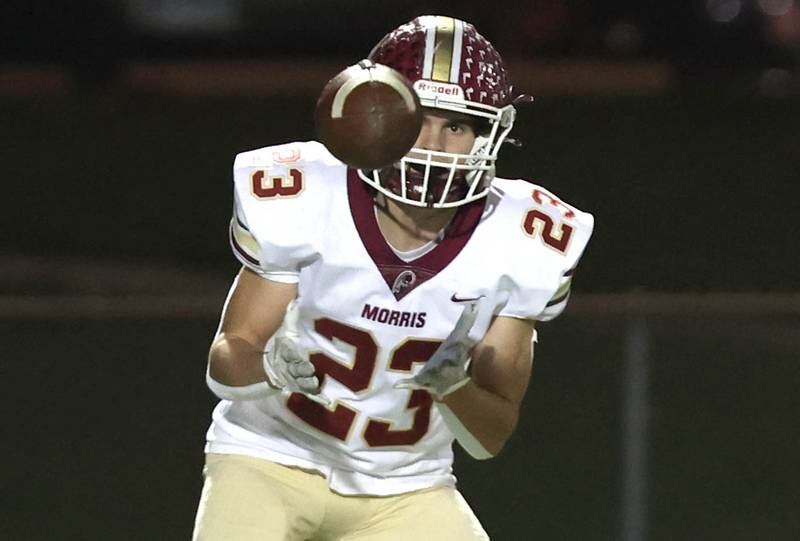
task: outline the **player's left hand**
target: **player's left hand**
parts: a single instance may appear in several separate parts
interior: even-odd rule
[[[471,344],[467,336],[477,317],[479,298],[464,303],[464,309],[454,328],[445,340],[437,349],[423,367],[414,377],[398,381],[393,387],[405,389],[420,389],[428,391],[436,400],[440,400],[468,383],[470,379],[468,372]]]
[[[296,392],[303,393],[306,397],[327,407],[332,403],[320,390],[320,382],[307,351],[301,346],[298,328],[298,311],[296,303],[292,302],[288,307],[283,323],[277,332],[264,353],[263,361],[268,383],[273,387],[288,395]]]

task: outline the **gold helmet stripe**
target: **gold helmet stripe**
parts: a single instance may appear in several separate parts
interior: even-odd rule
[[[432,79],[437,81],[450,82],[454,45],[455,20],[449,17],[436,16],[436,25],[435,42],[433,56],[433,60]]]

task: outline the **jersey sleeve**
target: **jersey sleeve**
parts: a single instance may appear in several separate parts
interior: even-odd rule
[[[549,321],[562,313],[569,301],[573,277],[593,231],[595,219],[591,214],[581,211],[562,202],[549,192],[540,188],[535,188],[534,193],[539,192],[525,204],[522,223],[523,236],[518,238],[520,243],[514,248],[520,256],[515,258],[507,280],[508,301],[498,315],[532,320]]]
[[[566,307],[570,296],[573,277],[578,267],[579,260],[588,244],[593,228],[594,221],[592,214],[582,213],[582,220],[576,222],[576,238],[574,242],[573,250],[565,262],[567,268],[560,273],[557,287],[552,295],[536,318],[540,321],[548,321],[560,315]]]
[[[324,196],[325,183],[318,183],[314,190],[309,190],[308,185],[319,172],[320,164],[313,161],[319,152],[315,143],[296,143],[274,147],[268,147],[238,154],[234,163],[234,203],[229,235],[232,251],[241,263],[254,272],[270,280],[288,283],[298,283],[301,268],[315,259],[316,253],[314,240],[318,234],[315,225],[320,222],[311,218],[319,211],[314,207]]]

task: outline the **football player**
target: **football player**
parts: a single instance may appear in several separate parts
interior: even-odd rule
[[[316,142],[293,143],[241,153],[234,161],[234,214],[230,228],[231,247],[243,266],[231,289],[209,356],[207,383],[220,400],[207,435],[205,481],[195,524],[195,540],[473,540],[489,538],[455,487],[452,465],[454,440],[478,460],[496,456],[514,430],[531,373],[535,322],[552,319],[565,308],[574,270],[592,232],[593,217],[565,203],[549,191],[524,180],[496,178],[494,161],[516,118],[512,87],[498,52],[469,23],[444,16],[422,16],[391,31],[371,52],[368,60],[395,68],[409,79],[425,108],[424,122],[414,147],[399,163],[380,171],[352,170]]]

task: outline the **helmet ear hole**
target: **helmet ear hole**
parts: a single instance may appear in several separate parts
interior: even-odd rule
[[[474,129],[477,137],[487,137],[491,134],[492,126],[491,122],[487,119],[480,118],[476,119]]]

